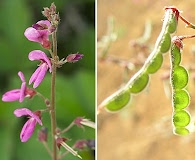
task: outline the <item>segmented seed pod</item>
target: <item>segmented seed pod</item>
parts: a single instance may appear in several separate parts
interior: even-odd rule
[[[178,135],[187,135],[189,134],[189,130],[186,128],[185,128],[190,122],[190,114],[185,110],[184,109],[189,105],[190,101],[190,97],[188,92],[184,89],[182,88],[185,88],[188,82],[188,73],[186,69],[182,66],[180,65],[181,59],[181,52],[183,48],[183,44],[181,38],[176,36],[172,39],[171,56],[171,77],[173,102],[173,123],[174,127],[173,132]]]
[[[178,66],[176,67],[175,67],[173,72],[172,75],[172,85],[174,89],[183,89],[185,86],[186,88],[186,86],[188,82],[188,74],[187,70],[183,67],[182,66]]]
[[[179,110],[186,108],[189,104],[190,102],[190,98],[189,93],[185,90],[177,90],[179,91],[175,91],[173,94],[173,104],[174,108],[176,111]]]
[[[173,123],[176,128],[179,127],[186,127],[190,122],[190,114],[185,110],[180,110],[182,111],[178,111],[174,113],[173,118]]]
[[[105,108],[108,110],[106,111],[114,112],[120,110],[126,106],[127,106],[130,101],[130,93],[128,89],[122,88],[116,92],[103,101],[100,105],[99,108]]]
[[[140,92],[145,89],[147,85],[149,82],[149,74],[152,74],[156,72],[161,67],[163,60],[163,58],[162,53],[163,53],[167,52],[170,48],[171,44],[171,38],[170,33],[172,33],[176,30],[177,26],[175,22],[176,21],[171,19],[175,18],[175,15],[177,9],[173,7],[167,7],[165,13],[162,29],[157,39],[153,50],[147,59],[145,64],[144,65],[127,83],[124,90],[120,90],[115,93],[109,97],[101,103],[100,108],[105,108],[109,111],[115,111],[119,110],[127,105],[127,104],[130,100],[130,94],[133,93],[135,94]]]
[[[131,86],[128,86],[129,89],[131,93],[138,93],[142,91],[147,85],[149,81],[149,75],[146,73],[138,75],[130,85]]]

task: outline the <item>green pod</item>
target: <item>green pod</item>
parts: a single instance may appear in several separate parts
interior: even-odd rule
[[[190,116],[188,112],[184,110],[180,110],[182,111],[177,111],[179,112],[176,111],[173,116],[173,123],[176,128],[179,127],[186,127],[190,122]]]
[[[100,108],[106,108],[107,110],[112,112],[117,111],[123,108],[129,103],[130,99],[130,93],[128,89],[123,88],[114,93],[106,99],[100,104]]]
[[[162,53],[166,53],[170,48],[171,44],[171,38],[170,33],[167,32],[162,38],[161,42],[159,48],[160,46],[160,50]]]
[[[174,43],[171,48],[171,55],[172,67],[174,67],[179,65],[181,61],[181,57],[180,48],[178,48]]]
[[[175,110],[180,110],[185,108],[189,105],[190,101],[190,97],[187,91],[185,90],[179,90],[175,92],[173,98],[173,103]]]
[[[171,14],[171,17],[168,23],[170,24],[168,26],[167,29],[169,33],[174,33],[176,31],[178,22],[176,18],[175,14]]]
[[[162,65],[163,61],[163,55],[160,53],[158,53],[150,62],[148,67],[147,67],[146,71],[148,74],[152,74],[158,71]]]
[[[131,93],[138,93],[142,91],[147,85],[149,81],[149,75],[145,73],[143,74],[141,74],[136,77],[130,86],[127,87],[129,88]]]
[[[188,81],[188,74],[187,70],[183,67],[181,66],[177,66],[179,67],[175,67],[173,72],[172,75],[172,84],[174,89],[182,89],[187,85]]]
[[[189,134],[190,133],[188,129],[184,127],[178,127],[180,128],[175,128],[174,133],[178,135],[184,136]]]

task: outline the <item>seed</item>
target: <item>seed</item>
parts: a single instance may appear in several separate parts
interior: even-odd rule
[[[134,80],[131,85],[132,86],[129,86],[131,94],[132,93],[138,93],[142,91],[147,85],[149,80],[149,75],[145,73],[143,74],[139,74]]]
[[[184,67],[180,66],[176,67],[175,67],[172,74],[172,85],[174,89],[182,89],[187,85],[188,81],[188,75],[187,71]]]
[[[179,128],[175,128],[174,132],[177,136],[178,135],[184,136],[189,134],[190,133],[188,129],[184,127],[177,127]]]
[[[175,114],[173,116],[173,123],[175,127],[183,127],[187,126],[190,122],[190,116],[188,112],[184,110],[180,110],[182,111],[175,112]]]
[[[187,91],[185,90],[178,90],[180,91],[176,91],[173,96],[173,102],[175,110],[180,110],[185,108],[189,105],[190,101],[190,97]]]
[[[160,50],[162,53],[166,53],[170,48],[171,44],[171,37],[169,33],[167,32],[163,37],[160,44]]]
[[[171,50],[171,55],[172,67],[178,66],[180,64],[181,60],[181,55],[180,50],[177,46],[173,44]]]
[[[106,99],[100,104],[100,108],[104,108],[105,107],[107,111],[108,111],[112,112],[117,111],[125,107],[130,101],[130,93],[128,89],[123,88],[114,93]]]
[[[152,60],[151,59],[148,67],[146,70],[146,71],[148,74],[152,74],[158,71],[160,68],[163,62],[163,55],[161,53],[157,54]]]

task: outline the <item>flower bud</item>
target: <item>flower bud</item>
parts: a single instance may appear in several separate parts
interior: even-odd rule
[[[76,62],[82,58],[83,56],[83,54],[75,53],[77,54],[71,54],[66,57],[66,61],[70,63],[72,63]]]
[[[38,140],[41,142],[47,142],[48,133],[48,129],[44,127],[40,129],[38,133]]]

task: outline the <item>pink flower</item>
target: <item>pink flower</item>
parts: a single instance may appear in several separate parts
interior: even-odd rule
[[[18,100],[20,102],[22,102],[23,101],[25,97],[33,97],[36,93],[35,91],[26,87],[26,83],[25,78],[22,72],[20,71],[19,70],[18,75],[20,78],[22,82],[21,88],[20,89],[16,89],[6,92],[2,97],[2,101],[6,102],[10,102]]]
[[[39,50],[34,50],[29,53],[29,56],[28,56],[31,61],[38,60],[42,61],[41,62],[41,63],[37,69],[36,70],[31,77],[29,81],[29,85],[30,84],[34,82],[33,88],[34,88],[38,87],[40,83],[41,83],[44,78],[47,71],[49,68],[50,73],[52,72],[52,68],[50,60],[45,53]]]
[[[51,46],[51,44],[49,40],[50,31],[49,30],[51,25],[49,21],[47,20],[42,20],[40,21],[39,21],[35,24],[32,25],[32,27],[27,28],[24,33],[25,37],[30,41],[36,42],[40,43],[43,47],[49,49]]]
[[[26,108],[19,108],[21,109],[16,109],[14,112],[14,113],[16,117],[27,116],[29,117],[29,119],[24,125],[20,134],[20,138],[22,142],[24,142],[28,141],[28,140],[32,135],[34,131],[35,127],[37,123],[38,122],[41,126],[42,124],[42,122],[40,118],[41,114],[41,112],[39,111],[34,112],[34,113],[28,109]]]

